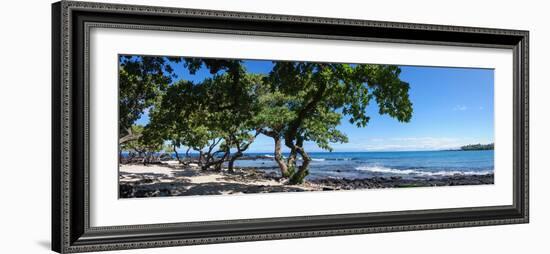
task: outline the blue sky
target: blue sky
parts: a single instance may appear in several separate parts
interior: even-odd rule
[[[409,96],[413,104],[413,115],[411,121],[407,123],[401,123],[387,115],[379,115],[376,103],[370,103],[368,112],[371,117],[369,124],[364,128],[358,128],[348,122],[346,117],[338,128],[348,135],[349,142],[342,144],[333,144],[334,151],[340,152],[363,151],[411,151],[453,149],[467,144],[488,143],[494,142],[494,71],[490,69],[456,68],[413,66],[401,66],[402,71],[400,78],[410,84]],[[208,70],[202,69],[193,76],[181,65],[172,65],[179,79],[185,79],[198,82],[209,76]],[[274,64],[270,61],[246,60],[244,64],[248,71],[254,73],[268,73]],[[273,142],[271,138],[260,135],[247,152],[273,152]],[[318,152],[323,151],[313,143],[306,143],[305,148],[311,152]],[[136,123],[145,124],[149,121],[146,113]]]

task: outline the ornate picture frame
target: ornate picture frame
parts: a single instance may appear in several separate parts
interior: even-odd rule
[[[529,95],[529,31],[358,20],[248,13],[114,4],[62,1],[52,4],[52,249],[57,252],[66,253],[233,242],[387,232],[524,223],[529,222]],[[91,28],[126,29],[183,32],[195,32],[299,38],[414,44],[433,46],[452,46],[508,49],[513,51],[513,113],[513,165],[513,205],[359,213],[204,221],[95,227],[90,225],[90,180],[89,113],[90,109],[89,92],[89,33]]]

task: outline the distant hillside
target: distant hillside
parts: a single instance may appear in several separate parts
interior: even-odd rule
[[[494,143],[489,143],[491,144],[472,144],[460,147],[460,150],[464,151],[477,150],[494,150]]]

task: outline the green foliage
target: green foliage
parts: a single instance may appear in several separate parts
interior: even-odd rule
[[[307,169],[296,171],[292,171],[292,172],[289,177],[289,184],[302,184],[304,181],[305,177],[309,174],[309,170],[306,168]]]
[[[260,101],[263,105],[259,118],[263,128],[273,135],[283,137],[286,145],[291,151],[291,157],[299,154],[305,162],[291,178],[292,182],[302,182],[308,171],[309,157],[303,149],[303,141],[309,141],[314,142],[321,148],[332,152],[331,143],[343,143],[348,141],[347,136],[337,129],[343,117],[348,116],[350,122],[358,127],[365,127],[370,119],[366,111],[372,99],[376,101],[380,114],[386,114],[403,122],[409,121],[412,116],[412,105],[408,96],[409,85],[399,79],[400,70],[397,66],[381,65],[369,65],[333,64],[302,62],[275,62],[275,66],[266,79],[269,90]],[[288,159],[287,168],[296,168],[296,159]]]
[[[459,149],[465,151],[474,150],[494,150],[494,143],[489,143],[491,144],[472,144],[464,146],[463,146]]]
[[[140,138],[129,141],[124,143],[120,145],[120,149],[126,151],[134,152],[140,156],[144,156],[148,153],[161,152],[164,148],[162,139],[154,139],[147,136],[142,135]],[[144,134],[146,127],[139,125],[134,125],[130,127],[132,132],[136,134]]]
[[[292,121],[296,122],[296,127],[300,127],[306,117],[314,119],[322,119],[329,122],[329,125],[339,125],[338,117],[332,114],[346,115],[350,117],[350,122],[360,127],[365,127],[370,119],[366,114],[366,110],[372,98],[375,98],[378,105],[380,114],[387,114],[401,121],[408,122],[412,115],[412,104],[408,97],[409,85],[399,79],[400,70],[397,66],[379,65],[369,65],[331,64],[300,62],[276,62],[273,70],[268,77],[273,93],[281,93],[278,97],[286,101],[282,103],[294,114]],[[334,132],[337,137],[341,133]]]
[[[204,161],[199,157],[199,162],[206,168],[212,166],[219,167],[230,154],[232,149],[236,150],[232,158],[240,157],[257,135],[249,133],[255,129],[253,116],[258,110],[257,96],[253,93],[262,81],[261,76],[245,73],[239,62],[230,61],[228,67],[221,71],[222,64],[215,65],[210,59],[206,66],[214,65],[220,73],[214,71],[214,76],[196,84],[188,81],[179,81],[167,88],[166,92],[150,115],[151,123],[151,131],[168,140],[176,147],[189,147],[204,154]],[[192,73],[200,67],[195,59],[188,60],[182,60]],[[217,158],[221,156],[221,161]]]
[[[289,178],[293,176],[294,174],[295,176],[296,169],[294,165],[291,165],[288,169],[288,171],[282,173],[282,177]]]
[[[168,85],[171,81],[173,71],[166,63],[164,57],[153,57],[143,56],[139,57],[121,56],[119,58],[119,133],[121,138],[129,133],[129,129],[139,117],[143,114],[144,110],[152,106],[155,101],[161,93]]]
[[[301,183],[307,175],[310,158],[304,148],[304,142],[313,142],[322,149],[332,151],[331,144],[348,142],[348,138],[338,127],[345,116],[357,127],[366,127],[370,119],[366,111],[371,102],[376,103],[380,114],[384,114],[403,122],[410,121],[413,110],[408,94],[410,86],[399,78],[400,70],[398,66],[362,64],[337,64],[302,62],[274,62],[274,67],[268,75],[249,74],[240,60],[210,59],[175,57],[121,57],[120,73],[121,93],[120,100],[121,106],[121,132],[131,126],[145,110],[149,109],[150,123],[142,130],[137,131],[141,137],[136,141],[151,144],[155,148],[167,141],[174,147],[188,147],[200,153],[199,163],[206,169],[212,166],[220,169],[222,162],[228,162],[230,171],[234,161],[242,155],[260,133],[273,138],[275,145],[275,156],[283,177],[288,177],[291,183]],[[185,80],[171,81],[175,76],[170,64],[182,64],[192,75],[203,68],[208,69],[212,77],[196,83]],[[290,149],[290,155],[284,163],[281,153],[281,143]],[[302,164],[297,166],[298,156],[302,157]]]

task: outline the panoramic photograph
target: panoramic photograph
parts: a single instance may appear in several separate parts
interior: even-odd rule
[[[118,152],[119,198],[129,198],[321,191],[362,190],[371,189],[485,185],[494,183],[494,69],[296,61],[209,58],[174,56],[118,55]]]

